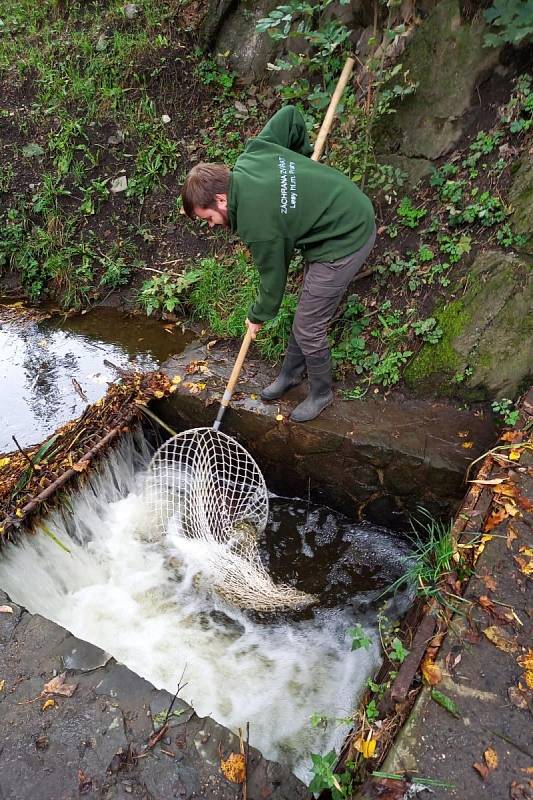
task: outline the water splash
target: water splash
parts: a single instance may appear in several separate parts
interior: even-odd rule
[[[311,727],[309,720],[314,711],[332,718],[349,716],[368,676],[373,674],[380,661],[375,615],[354,615],[353,607],[317,608],[306,619],[259,621],[230,606],[198,581],[202,560],[201,553],[188,554],[168,541],[150,541],[150,519],[142,499],[143,471],[149,459],[148,447],[139,436],[127,438],[114,450],[87,487],[72,498],[73,513],[58,510],[48,517],[46,524],[70,552],[66,552],[41,531],[5,548],[0,559],[0,585],[15,602],[60,624],[79,637],[101,647],[156,686],[173,692],[184,669],[187,685],[181,694],[201,716],[210,716],[233,730],[250,722],[250,742],[267,757],[287,763],[302,780],[308,780],[309,753],[325,753],[341,744],[347,728],[332,723],[325,729]],[[373,643],[368,650],[352,651],[345,631],[358,620]]]

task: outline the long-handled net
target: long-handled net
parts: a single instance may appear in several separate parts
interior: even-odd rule
[[[155,454],[150,464],[145,487],[145,495],[153,525],[158,535],[166,534],[177,537],[202,560],[202,572],[217,593],[225,600],[240,607],[263,611],[304,607],[315,601],[314,597],[284,585],[275,585],[261,562],[257,537],[264,531],[268,516],[268,494],[263,476],[255,461],[239,443],[222,432],[204,427],[188,430],[169,439]]]
[[[174,436],[157,451],[150,465],[146,488],[148,504],[160,532],[175,532],[189,543],[208,544],[203,550],[203,566],[218,594],[235,605],[260,611],[304,607],[314,602],[317,598],[283,585],[277,585],[272,581],[261,562],[257,539],[266,526],[268,514],[268,495],[263,477],[254,460],[235,440],[219,431],[221,420],[229,403],[251,340],[251,332],[248,328],[229,379],[213,428],[196,428]],[[319,161],[338,104],[354,65],[354,60],[348,57],[333,95],[315,144],[312,160]]]

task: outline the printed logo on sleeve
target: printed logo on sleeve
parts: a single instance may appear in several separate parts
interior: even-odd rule
[[[289,209],[296,209],[297,198],[296,183],[296,166],[293,161],[289,161],[288,166],[286,161],[282,156],[278,156],[278,163],[280,175],[280,214],[287,214]]]

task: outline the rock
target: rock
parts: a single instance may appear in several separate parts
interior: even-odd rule
[[[504,251],[492,251],[478,254],[470,272],[467,292],[434,314],[445,334],[437,345],[425,345],[406,370],[405,379],[414,388],[474,400],[514,397],[531,374],[533,345],[533,324],[531,314],[533,303],[533,280],[530,266],[525,259]]]
[[[114,145],[118,145],[123,143],[125,138],[122,130],[117,129],[116,133],[109,136],[107,140],[108,144]]]
[[[107,45],[107,38],[106,36],[103,32],[98,38],[98,39],[95,45],[95,50],[98,52],[102,52],[106,49]]]
[[[127,177],[124,175],[115,178],[111,181],[110,190],[112,194],[120,193],[126,190],[128,185]]]
[[[124,14],[127,19],[132,19],[136,17],[139,13],[139,9],[137,5],[132,3],[127,3],[124,7]]]
[[[216,39],[216,48],[218,52],[230,51],[229,62],[232,69],[245,81],[252,82],[256,79],[263,77],[268,63],[275,60],[276,54],[280,48],[278,43],[273,40],[265,33],[258,33],[255,28],[257,21],[268,15],[270,11],[278,5],[278,0],[257,0],[253,3],[249,0],[238,4],[236,8],[228,13],[221,26]]]
[[[169,115],[165,114],[164,113],[161,117],[161,121],[163,124],[167,124],[171,122],[171,119]]]
[[[29,157],[39,157],[44,155],[44,149],[38,144],[33,142],[29,143],[22,148],[22,152],[24,156]]]
[[[514,234],[521,234],[527,237],[526,243],[518,248],[527,254],[533,254],[533,234],[532,230],[533,210],[533,158],[526,153],[515,174],[514,180],[509,192],[509,203],[512,210],[510,222]]]
[[[414,34],[402,57],[403,68],[409,70],[410,79],[419,82],[416,92],[402,102],[393,118],[388,117],[381,130],[384,151],[390,147],[404,156],[435,159],[449,152],[461,137],[465,115],[471,106],[471,100],[475,88],[498,62],[499,52],[498,48],[484,48],[485,25],[480,15],[470,22],[462,23],[458,0],[442,0]]]
[[[214,45],[216,38],[223,23],[231,8],[235,5],[234,0],[209,0],[207,10],[201,25],[199,34],[201,43],[205,48],[210,48]]]

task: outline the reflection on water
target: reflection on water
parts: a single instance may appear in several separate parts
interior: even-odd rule
[[[298,501],[271,498],[271,513],[262,541],[262,558],[278,579],[320,594],[320,605],[299,616],[255,616],[230,606],[196,579],[203,561],[187,561],[186,552],[171,536],[151,542],[151,521],[140,488],[149,453],[143,440],[126,437],[92,476],[91,486],[73,498],[73,513],[54,512],[45,523],[69,553],[41,531],[3,549],[0,561],[0,586],[17,602],[61,624],[81,638],[100,646],[158,687],[174,692],[184,670],[183,699],[191,703],[200,716],[209,715],[234,730],[250,721],[250,742],[268,757],[284,762],[302,779],[309,779],[310,753],[325,753],[340,746],[348,728],[337,721],[350,715],[367,680],[380,664],[376,593],[401,571],[405,550],[394,535],[382,529],[354,523],[323,508]],[[360,622],[372,644],[352,652],[347,629]],[[328,727],[312,727],[309,720],[314,713],[329,717]]]
[[[88,403],[93,403],[105,394],[108,382],[117,380],[117,373],[104,360],[123,368],[154,369],[169,356],[182,350],[187,340],[178,328],[139,317],[130,318],[113,309],[101,309],[69,319],[59,317],[39,323],[29,323],[3,322],[0,308],[0,452],[14,450],[14,437],[22,447],[42,441],[63,423],[80,415]]]

